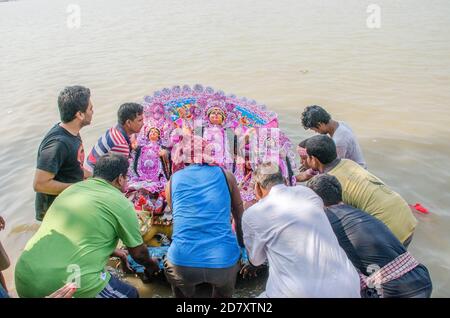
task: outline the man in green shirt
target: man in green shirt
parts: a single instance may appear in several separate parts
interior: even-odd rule
[[[353,206],[370,214],[384,223],[406,248],[410,244],[417,222],[405,200],[400,195],[389,188],[378,178],[353,161],[346,159],[339,159],[337,156],[335,143],[332,139],[324,135],[317,135],[306,140],[305,145],[307,155],[306,162],[308,167],[317,170],[321,173],[327,173],[336,177],[342,186],[343,200],[346,204]]]
[[[74,282],[78,286],[74,297],[123,298],[138,297],[137,289],[120,281],[104,270],[109,257],[115,253],[119,239],[124,243],[134,260],[144,266],[149,273],[158,269],[157,263],[149,257],[148,251],[142,240],[136,215],[133,206],[122,194],[126,186],[127,180],[128,161],[125,157],[115,154],[108,154],[100,158],[94,169],[94,178],[74,184],[62,192],[50,207],[40,228],[27,244],[17,263],[15,271],[15,282],[17,291],[20,297],[43,297],[60,288],[67,283]]]

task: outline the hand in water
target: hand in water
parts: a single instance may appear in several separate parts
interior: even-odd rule
[[[258,268],[250,264],[246,264],[241,268],[240,273],[245,280],[246,277],[250,278],[255,277],[257,277],[257,270]]]
[[[129,271],[134,272],[130,265],[128,261],[128,251],[124,249],[115,249],[115,250],[112,255],[112,256],[117,257],[121,260],[123,266],[125,266]]]
[[[150,258],[151,262],[150,267],[146,268],[145,271],[146,274],[149,278],[160,271],[159,262],[157,258],[156,257],[152,257]]]

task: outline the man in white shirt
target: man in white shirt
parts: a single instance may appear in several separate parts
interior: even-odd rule
[[[349,159],[354,161],[367,170],[367,166],[365,161],[359,144],[351,128],[345,122],[333,120],[328,112],[320,106],[313,105],[305,108],[304,112],[302,114],[302,124],[305,129],[310,129],[320,134],[328,134],[334,141],[336,145],[338,158],[345,159]]]
[[[360,283],[358,274],[340,246],[323,209],[323,201],[311,190],[303,186],[287,187],[278,166],[272,163],[266,163],[259,166],[255,173],[255,191],[258,202],[244,212],[242,223],[245,244],[250,262],[254,266],[262,265],[267,259],[269,266],[269,275],[264,296],[273,298],[284,297],[360,297]]]

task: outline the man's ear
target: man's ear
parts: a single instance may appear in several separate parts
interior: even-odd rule
[[[75,114],[75,118],[79,119],[81,122],[84,118],[85,114],[80,111],[79,111]]]
[[[111,184],[117,188],[118,187],[120,187],[120,183],[119,181],[120,175],[112,181]]]
[[[317,157],[313,156],[311,156],[313,164],[313,167],[321,172],[323,172],[323,166],[324,166]]]
[[[316,128],[320,130],[325,128],[326,124],[322,122],[318,123],[318,124]]]
[[[111,182],[113,186],[115,186],[117,188],[121,189],[124,181],[124,178],[121,174]]]

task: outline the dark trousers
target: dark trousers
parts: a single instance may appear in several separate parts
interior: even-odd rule
[[[168,281],[171,285],[174,296],[178,298],[188,298],[197,297],[196,292],[196,286],[205,283],[211,284],[213,288],[212,295],[213,298],[230,298],[233,294],[237,276],[240,269],[239,261],[233,266],[226,268],[203,268],[180,266],[171,263],[165,258],[164,263],[165,275]]]

